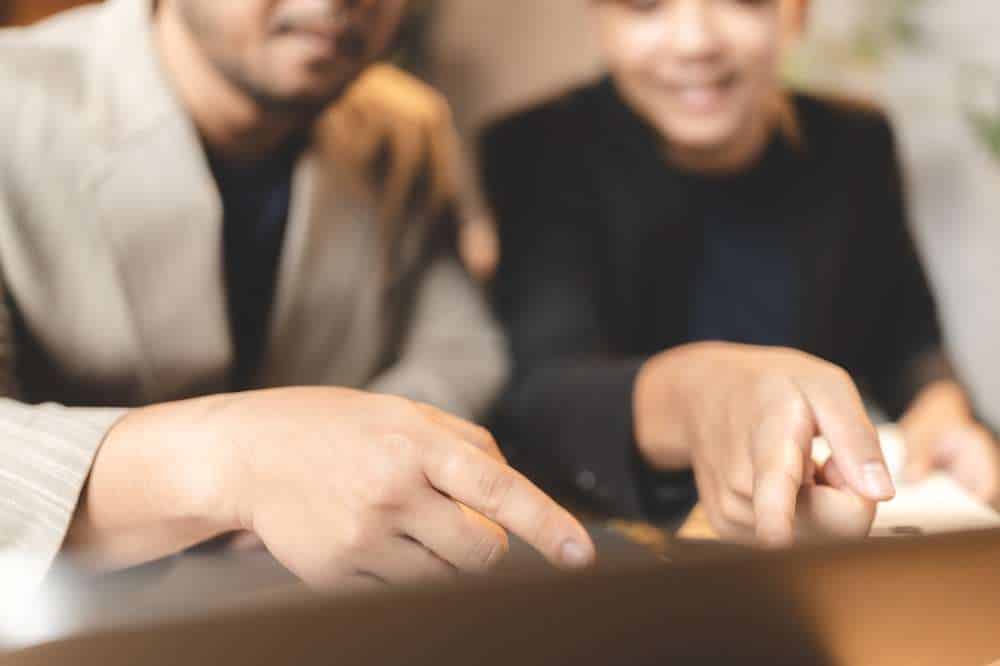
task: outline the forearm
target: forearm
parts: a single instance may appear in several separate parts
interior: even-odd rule
[[[64,547],[64,552],[99,570],[118,569],[161,558],[238,527],[232,508],[224,505],[222,488],[227,482],[222,472],[231,462],[225,459],[230,449],[214,424],[213,413],[225,407],[229,400],[225,395],[156,406],[130,412],[109,431],[99,450]]]
[[[635,436],[642,458],[658,470],[674,470],[692,467],[692,453],[691,444],[697,437],[701,414],[715,413],[715,407],[704,402],[714,400],[721,404],[728,396],[723,381],[726,377],[726,352],[730,345],[709,342],[685,345],[662,353],[645,363],[636,378],[633,400]],[[704,387],[712,387],[718,390],[704,391]]]

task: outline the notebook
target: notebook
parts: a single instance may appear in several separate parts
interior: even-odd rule
[[[946,473],[937,472],[921,482],[909,483],[904,480],[902,472],[906,462],[906,449],[901,430],[896,425],[885,425],[879,428],[879,436],[885,458],[897,489],[897,496],[892,500],[879,505],[872,531],[874,537],[911,536],[969,530],[1000,528],[1000,513],[977,499]],[[824,438],[816,438],[813,447],[813,457],[820,465],[830,457],[830,446]]]

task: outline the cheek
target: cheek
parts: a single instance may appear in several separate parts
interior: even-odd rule
[[[209,37],[208,47],[217,50],[222,50],[241,58],[249,57],[262,46],[267,37],[268,20],[271,14],[269,3],[253,2],[232,2],[232,0],[216,0],[217,7],[212,20],[213,30]]]
[[[744,70],[744,74],[756,80],[769,80],[777,78],[783,47],[782,35],[779,18],[775,15],[764,20],[759,17],[738,17],[722,22],[721,31],[728,55],[732,62]]]
[[[665,21],[648,18],[623,17],[621,9],[610,8],[602,11],[606,14],[598,16],[597,31],[604,55],[611,68],[622,73],[637,72],[652,63],[667,37],[668,26]]]

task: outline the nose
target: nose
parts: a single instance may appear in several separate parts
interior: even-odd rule
[[[716,0],[679,0],[674,3],[673,14],[670,18],[671,31],[670,38],[671,45],[676,54],[691,59],[702,59],[716,54],[720,45],[711,5]]]

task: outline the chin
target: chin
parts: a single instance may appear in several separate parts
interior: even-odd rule
[[[709,122],[701,123],[685,123],[681,125],[677,123],[666,123],[661,125],[661,130],[664,134],[668,143],[690,151],[707,152],[718,151],[735,142],[739,134],[738,125],[730,122],[715,123]]]
[[[299,85],[286,85],[276,90],[272,90],[268,100],[270,106],[286,107],[290,109],[320,109],[334,102],[342,95],[350,81],[332,83],[326,81],[321,84],[313,82],[305,82]]]

